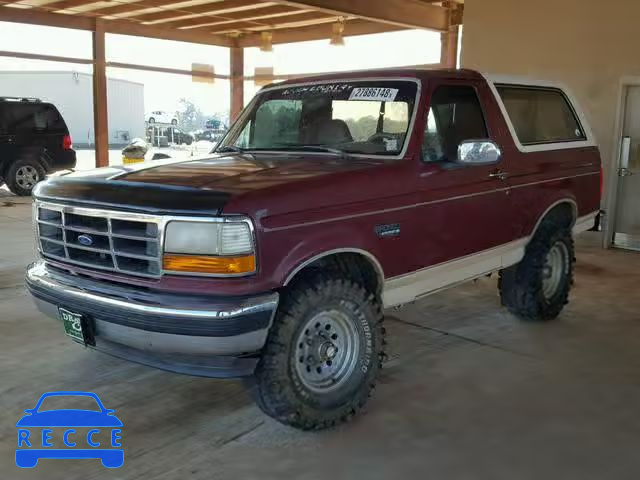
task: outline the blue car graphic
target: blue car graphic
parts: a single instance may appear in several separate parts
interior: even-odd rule
[[[100,459],[104,467],[111,468],[117,468],[122,466],[124,462],[124,452],[119,443],[122,423],[114,414],[114,410],[105,408],[96,393],[75,391],[62,391],[60,392],[49,392],[42,395],[34,408],[25,410],[26,415],[21,418],[16,424],[19,429],[18,448],[15,453],[15,459],[17,467],[26,468],[35,467],[41,458],[64,459]],[[100,410],[63,409],[39,411],[44,400],[49,397],[61,397],[92,397],[96,402]],[[63,436],[64,444],[67,448],[52,448],[51,437],[54,428],[65,428]],[[110,429],[111,448],[99,448],[101,444],[94,440],[94,436],[100,433],[101,429]],[[81,444],[82,436],[76,434],[74,427],[84,428],[91,427],[86,436],[87,448],[73,448]],[[72,434],[75,441],[71,441]]]

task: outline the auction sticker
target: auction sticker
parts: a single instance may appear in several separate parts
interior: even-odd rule
[[[360,100],[383,101],[394,101],[398,93],[399,89],[376,87],[358,87],[353,89],[348,100]]]

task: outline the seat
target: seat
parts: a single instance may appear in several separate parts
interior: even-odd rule
[[[330,120],[322,120],[311,125],[307,130],[306,143],[314,145],[330,145],[344,143],[353,142],[353,138],[347,124],[343,120],[337,119],[332,119]]]

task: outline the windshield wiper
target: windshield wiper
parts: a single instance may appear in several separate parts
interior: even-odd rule
[[[333,154],[345,158],[349,156],[349,153],[343,150],[335,148],[322,145],[309,145],[299,144],[288,143],[284,144],[277,144],[273,147],[280,148],[285,148],[291,150],[307,151],[316,152],[324,152]]]
[[[226,145],[215,150],[216,153],[222,153],[229,152],[238,153],[242,153],[246,151],[244,148],[233,145]]]

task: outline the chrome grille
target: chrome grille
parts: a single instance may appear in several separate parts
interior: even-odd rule
[[[125,214],[113,211],[99,210],[44,203],[37,203],[35,209],[38,243],[41,254],[45,257],[85,267],[147,277],[157,277],[161,275],[161,218],[142,214]]]

